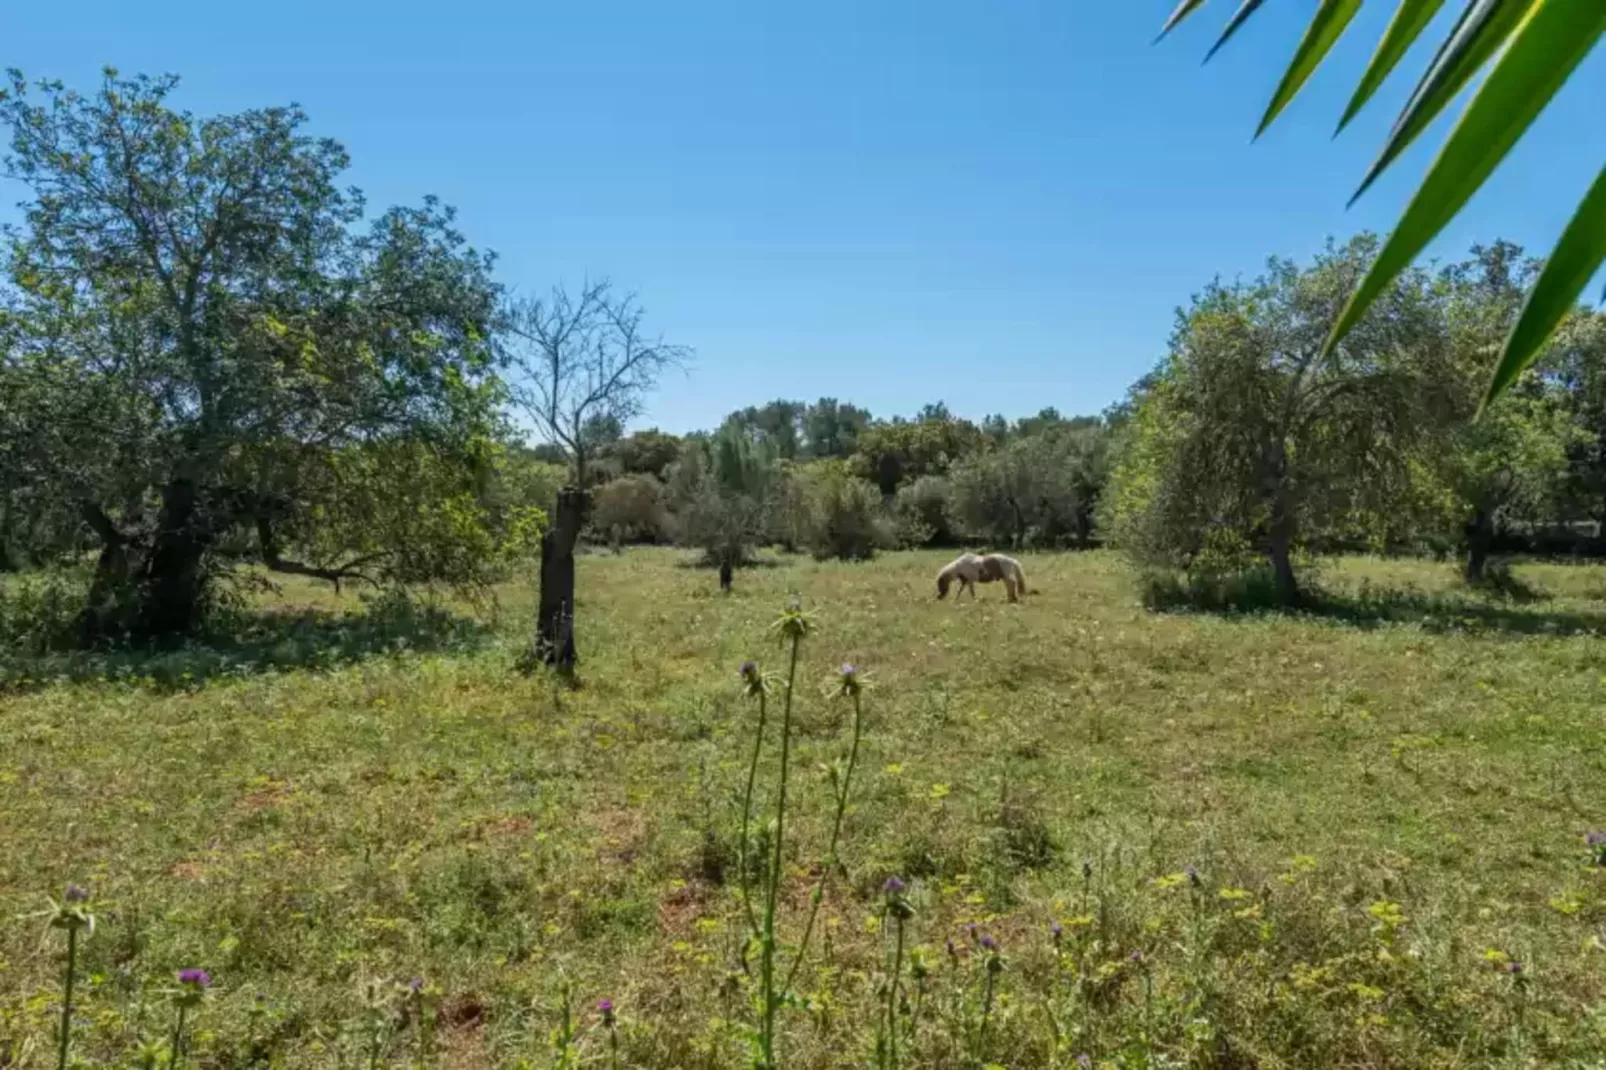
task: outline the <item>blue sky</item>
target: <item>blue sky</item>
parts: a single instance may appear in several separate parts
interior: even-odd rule
[[[1271,3],[1208,68],[1198,62],[1233,5],[1216,0],[1158,48],[1149,44],[1171,0],[879,0],[817,0],[811,3],[493,0],[332,0],[245,4],[77,0],[69,4],[6,4],[0,15],[0,62],[90,88],[102,62],[133,72],[182,74],[179,104],[201,114],[295,101],[352,151],[352,178],[377,206],[435,194],[457,207],[469,238],[499,253],[503,281],[525,292],[601,274],[639,292],[656,330],[697,350],[689,372],[668,376],[640,422],[679,431],[713,424],[731,409],[777,397],[838,396],[887,415],[941,399],[959,414],[1099,411],[1162,355],[1175,307],[1214,275],[1254,274],[1270,254],[1306,257],[1329,235],[1388,228],[1446,130],[1444,121],[1350,212],[1343,208],[1431,45],[1426,42],[1349,132],[1333,142],[1332,126],[1393,5],[1369,3],[1333,59],[1258,145],[1248,138],[1313,5]],[[1606,56],[1599,49],[1513,156],[1434,249],[1445,256],[1500,235],[1544,252],[1600,165],[1605,145]]]

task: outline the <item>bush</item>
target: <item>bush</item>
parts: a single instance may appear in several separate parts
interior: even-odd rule
[[[817,559],[865,560],[873,557],[877,550],[896,548],[898,541],[897,526],[883,509],[880,494],[874,484],[852,476],[842,464],[821,462],[810,474],[807,490],[806,546]]]
[[[77,618],[84,605],[85,585],[82,576],[63,571],[49,571],[10,577],[0,584],[0,650],[18,654],[39,655],[74,643]]]
[[[946,478],[939,476],[923,476],[898,488],[893,507],[901,545],[913,547],[933,544],[948,545],[955,540],[950,514],[951,486]]]
[[[613,541],[622,542],[658,542],[665,532],[666,518],[663,487],[654,477],[642,475],[626,475],[604,484],[594,494],[591,522],[597,532]]]

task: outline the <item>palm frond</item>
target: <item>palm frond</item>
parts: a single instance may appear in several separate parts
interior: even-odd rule
[[[1485,84],[1472,98],[1367,275],[1356,289],[1328,340],[1328,349],[1338,344],[1370,306],[1479,189],[1606,32],[1606,3],[1601,0],[1467,0],[1401,111],[1379,155],[1362,180],[1355,196],[1359,197],[1443,111],[1477,73],[1499,56]],[[1606,180],[1598,178],[1580,205],[1528,297],[1521,319],[1509,336],[1489,394],[1491,401],[1530,363],[1606,258]],[[1259,124],[1257,138],[1299,92],[1351,24],[1361,0],[1322,0]],[[1401,0],[1339,122],[1341,132],[1375,94],[1442,8],[1444,0]],[[1262,0],[1243,0],[1206,58],[1215,54],[1262,5]],[[1163,28],[1162,37],[1201,5],[1203,0],[1180,0]]]

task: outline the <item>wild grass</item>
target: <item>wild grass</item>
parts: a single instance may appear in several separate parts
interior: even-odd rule
[[[1606,868],[1583,836],[1606,821],[1605,567],[1522,564],[1515,571],[1533,600],[1466,592],[1449,564],[1348,559],[1323,565],[1324,601],[1309,613],[1156,613],[1142,607],[1129,573],[1106,553],[1028,557],[1034,595],[1011,607],[995,587],[959,604],[931,598],[941,552],[745,571],[729,597],[675,552],[644,549],[580,559],[580,690],[512,671],[535,600],[527,586],[503,588],[496,614],[381,626],[352,598],[295,586],[257,608],[270,617],[391,637],[349,644],[341,658],[250,657],[199,644],[159,673],[128,652],[92,658],[0,653],[0,1067],[56,1064],[66,942],[41,914],[69,883],[87,887],[96,928],[77,932],[72,1053],[94,1065],[124,1065],[181,1044],[185,1066],[750,1067],[754,980],[740,889],[770,842],[758,821],[745,850],[741,816],[757,714],[737,672],[743,661],[784,664],[772,623],[793,590],[813,617],[799,663],[776,939],[791,953],[817,887],[825,888],[812,948],[777,1019],[777,1061],[788,1067],[940,1066],[1493,1067],[1598,1065],[1606,1046]],[[855,708],[837,695],[845,662],[864,680],[863,733],[832,879],[821,881],[837,798],[825,767],[845,755]],[[174,1043],[177,970],[210,972]],[[760,755],[759,785],[775,783],[777,747]],[[446,622],[461,642],[410,642]]]

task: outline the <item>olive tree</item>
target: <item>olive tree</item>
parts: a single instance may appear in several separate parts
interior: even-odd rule
[[[98,91],[84,96],[54,81],[30,85],[14,71],[0,113],[12,135],[6,170],[28,191],[21,222],[4,233],[10,261],[4,377],[26,383],[33,412],[25,476],[33,504],[55,516],[69,507],[98,547],[98,565],[83,622],[86,638],[122,633],[159,638],[191,631],[200,623],[211,582],[231,566],[252,559],[273,570],[327,579],[476,581],[495,560],[505,533],[492,530],[477,496],[499,430],[490,338],[498,299],[489,257],[468,247],[438,203],[388,210],[364,226],[362,196],[337,185],[348,158],[339,143],[308,135],[300,108],[274,107],[203,119],[168,106],[177,79],[124,78],[108,68]],[[356,522],[363,501],[380,503],[429,523],[367,525]]]
[[[1342,246],[1331,246],[1308,267],[1273,259],[1266,275],[1248,284],[1213,283],[1180,314],[1168,356],[1139,401],[1114,484],[1110,513],[1116,539],[1144,565],[1192,568],[1214,553],[1257,555],[1270,567],[1280,599],[1291,604],[1301,595],[1293,564],[1295,551],[1318,537],[1358,533],[1380,540],[1409,521],[1415,443],[1443,420],[1448,344],[1425,274],[1408,272],[1336,349],[1323,348],[1328,326],[1375,253],[1375,240],[1364,235]]]
[[[1523,292],[1540,270],[1540,265],[1523,257],[1521,248],[1505,241],[1473,248],[1471,259],[1444,269],[1439,280],[1455,362],[1456,403],[1442,440],[1431,443],[1430,460],[1449,494],[1452,522],[1460,529],[1466,544],[1465,579],[1474,584],[1482,582],[1492,543],[1499,529],[1516,525],[1532,527],[1554,520],[1560,507],[1573,453],[1588,442],[1588,435],[1556,373],[1559,362],[1542,354],[1539,367],[1521,376],[1477,418],[1473,420],[1501,346],[1521,308]]]

